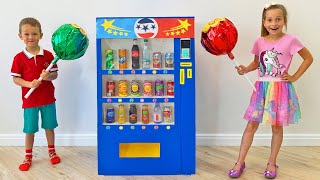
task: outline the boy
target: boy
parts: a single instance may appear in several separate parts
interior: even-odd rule
[[[41,127],[45,129],[48,146],[49,157],[52,164],[56,164],[60,162],[60,157],[56,154],[54,144],[54,129],[58,126],[56,117],[56,113],[54,91],[54,87],[51,81],[56,79],[58,74],[57,75],[58,68],[56,64],[49,72],[44,71],[50,64],[54,57],[50,52],[41,48],[38,43],[42,38],[43,35],[39,21],[33,18],[25,18],[20,21],[19,28],[19,38],[24,41],[26,46],[24,50],[16,55],[14,58],[11,70],[11,74],[13,78],[14,83],[22,87],[22,98],[23,102],[22,107],[24,110],[24,127],[23,132],[26,133],[25,143],[26,153],[24,161],[18,168],[22,171],[28,171],[32,162],[32,151],[34,140],[34,134],[39,130],[38,126],[39,110],[41,115]],[[23,98],[30,88],[36,88],[32,94],[27,98]],[[40,76],[44,79],[41,82],[37,80]]]

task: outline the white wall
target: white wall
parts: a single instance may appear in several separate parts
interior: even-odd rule
[[[55,29],[65,23],[76,23],[86,30],[90,40],[90,44],[86,54],[78,60],[71,62],[59,61],[59,78],[55,80],[59,126],[56,131],[57,145],[96,145],[96,85],[96,64],[95,17],[140,16],[196,16],[196,37],[197,125],[197,136],[198,144],[221,145],[238,145],[246,123],[242,118],[249,101],[251,90],[244,78],[237,75],[230,60],[225,56],[212,56],[203,49],[200,43],[201,30],[206,23],[217,17],[226,17],[232,21],[238,29],[239,37],[238,42],[233,52],[239,63],[248,64],[253,57],[250,53],[254,41],[259,35],[262,8],[267,1],[246,0],[242,1],[230,0],[217,1],[209,0],[188,1],[176,0],[163,0],[159,1],[141,0],[132,1],[128,0],[118,1],[114,0],[102,1],[68,1],[64,0],[46,1],[35,0],[31,1],[13,0],[1,4],[0,11],[1,26],[0,41],[0,74],[1,99],[0,116],[0,145],[24,145],[22,129],[23,125],[23,119],[21,105],[20,88],[13,84],[10,72],[13,56],[25,46],[18,38],[18,22],[25,17],[35,17],[41,22],[43,27],[44,37],[40,44],[45,48],[52,51],[51,42],[51,36]],[[320,106],[320,86],[317,79],[320,74],[319,67],[319,57],[320,23],[315,19],[320,3],[315,0],[295,1],[283,0],[277,2],[285,4],[288,9],[289,15],[288,32],[298,36],[313,54],[315,61],[305,75],[295,84],[300,100],[303,119],[301,123],[285,128],[285,145],[320,145],[320,124],[317,111]],[[269,145],[270,127],[261,126],[256,135],[255,145]],[[36,145],[46,145],[42,129],[37,135]],[[290,73],[295,71],[301,62],[300,58],[295,56]],[[252,81],[256,80],[256,74],[248,74]]]

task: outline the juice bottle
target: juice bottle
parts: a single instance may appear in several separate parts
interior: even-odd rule
[[[149,112],[148,105],[143,105],[142,108],[142,123],[144,124],[148,124],[150,120],[149,119]]]
[[[124,105],[120,104],[118,110],[118,122],[119,124],[123,124],[126,123],[125,114],[125,112]]]

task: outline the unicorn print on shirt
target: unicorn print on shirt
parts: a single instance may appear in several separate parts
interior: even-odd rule
[[[260,56],[259,63],[259,70],[261,71],[261,75],[260,76],[262,77],[266,75],[268,75],[274,77],[280,77],[284,70],[285,70],[285,66],[284,65],[279,63],[278,56],[283,54],[274,50],[274,48],[270,49],[272,50],[267,50],[262,52]]]

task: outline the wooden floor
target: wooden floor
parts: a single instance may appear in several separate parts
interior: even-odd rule
[[[57,152],[63,160],[60,164],[53,166],[49,163],[46,147],[35,147],[33,151],[33,163],[31,169],[27,172],[22,172],[18,170],[18,166],[21,162],[24,155],[24,147],[0,147],[0,180],[30,179],[34,180],[39,179],[43,179],[47,180],[54,179],[73,179],[78,180],[85,179],[136,180],[162,180],[166,179],[179,180],[211,180],[228,179],[227,172],[233,165],[238,153],[238,147],[203,147],[197,147],[197,167],[195,175],[187,176],[97,176],[97,164],[96,147],[57,147]],[[320,180],[320,147],[282,147],[278,160],[279,170],[278,180]],[[244,173],[239,179],[248,180],[254,180],[265,179],[263,173],[269,153],[269,147],[252,147],[246,160],[247,168]]]

